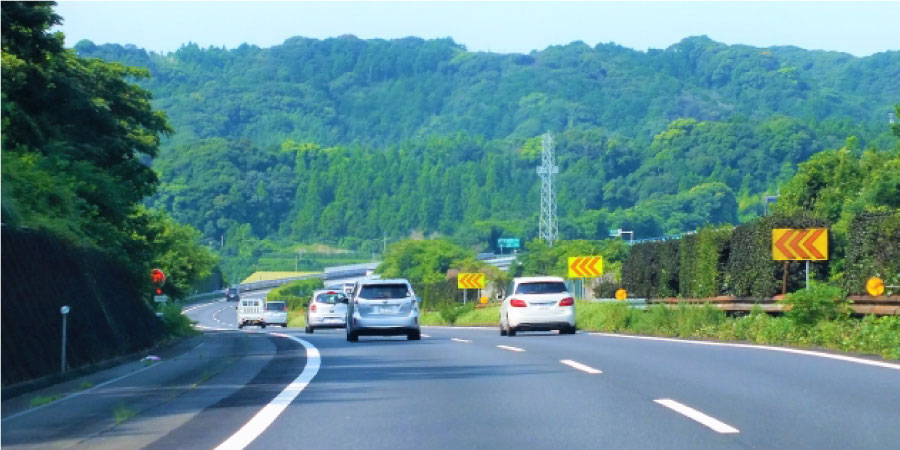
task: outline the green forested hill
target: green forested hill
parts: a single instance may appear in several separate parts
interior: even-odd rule
[[[138,81],[154,94],[154,105],[165,111],[175,131],[153,164],[163,182],[151,203],[167,208],[180,221],[191,223],[212,239],[225,235],[225,255],[250,261],[267,248],[264,240],[327,242],[366,249],[375,248],[383,236],[448,235],[465,244],[489,248],[501,234],[533,238],[537,229],[539,134],[552,130],[558,143],[560,232],[564,238],[602,238],[610,228],[634,229],[638,238],[691,229],[707,223],[733,223],[762,213],[761,196],[792,176],[798,164],[823,149],[842,147],[854,135],[853,150],[896,148],[887,126],[888,114],[900,99],[900,51],[864,57],[789,47],[761,48],[717,43],[705,37],[690,37],[667,49],[639,52],[609,43],[591,47],[579,42],[524,54],[471,53],[449,39],[362,40],[349,36],[324,40],[294,38],[269,49],[246,45],[228,50],[187,45],[172,54],[153,54],[132,46],[77,44],[78,54],[149,68],[152,78]]]
[[[525,54],[471,53],[449,39],[362,40],[348,36],[323,40],[292,38],[278,46],[265,49],[247,45],[231,50],[186,45],[176,52],[162,55],[116,45],[96,46],[84,40],[75,47],[80,55],[109,59],[149,68],[153,77],[143,84],[154,93],[157,106],[167,112],[177,132],[173,143],[212,137],[247,138],[261,145],[278,144],[286,138],[329,145],[356,142],[386,145],[411,137],[462,132],[489,138],[529,138],[549,129],[601,128],[634,137],[650,137],[675,119],[725,120],[737,114],[760,121],[776,113],[808,120],[849,119],[856,123],[885,122],[892,99],[900,98],[900,52],[887,52],[864,58],[834,52],[808,51],[792,47],[760,48],[724,45],[703,37],[691,37],[665,50],[639,52],[609,43],[592,47],[580,42]]]

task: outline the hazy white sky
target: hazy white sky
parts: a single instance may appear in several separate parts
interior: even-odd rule
[[[96,2],[60,1],[56,11],[65,19],[61,30],[66,34],[68,47],[85,38],[101,43],[133,44],[157,52],[174,51],[185,43],[233,48],[245,42],[263,47],[276,45],[293,36],[321,38],[350,34],[363,38],[394,38],[413,36],[427,38],[450,37],[474,51],[524,52],[579,40],[593,46],[600,42],[613,42],[635,49],[664,48],[688,36],[705,34],[717,41],[758,46],[793,45],[804,48],[842,51],[861,56],[888,50],[900,50],[900,2],[486,2],[234,2],[200,1],[131,2],[111,1]]]

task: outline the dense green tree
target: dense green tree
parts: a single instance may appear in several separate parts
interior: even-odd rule
[[[193,281],[208,274],[214,261],[210,252],[199,244],[200,235],[189,226],[176,223],[163,211],[147,212],[140,203],[158,186],[157,174],[149,167],[150,158],[156,156],[162,137],[170,135],[171,129],[162,113],[153,109],[150,92],[132,83],[149,75],[147,69],[129,67],[113,62],[82,58],[63,47],[63,34],[49,30],[61,22],[51,2],[4,2],[2,9],[2,179],[2,214],[4,224],[44,229],[79,245],[94,247],[114,257],[143,280],[151,265],[169,270],[171,283],[167,288],[175,297],[185,294]]]
[[[391,244],[388,248],[382,264],[375,270],[384,278],[405,278],[414,283],[435,283],[445,279],[447,271],[452,267],[470,266],[474,261],[474,253],[445,240],[435,239],[437,240],[405,240]]]
[[[62,34],[48,31],[61,20],[52,10],[53,3],[6,2],[2,9],[2,94],[3,124],[2,131],[3,163],[4,221],[45,228],[83,243],[109,249],[120,248],[130,239],[128,223],[136,205],[154,190],[157,182],[156,174],[147,166],[145,158],[156,156],[161,136],[171,131],[162,113],[152,110],[149,92],[127,81],[148,75],[147,70],[127,67],[121,64],[77,57],[73,51],[64,49]]]

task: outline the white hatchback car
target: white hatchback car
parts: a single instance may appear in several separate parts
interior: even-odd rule
[[[520,277],[513,280],[500,309],[500,335],[505,336],[515,336],[518,331],[540,331],[559,330],[560,334],[574,334],[576,330],[576,311],[574,299],[561,277]]]
[[[346,328],[347,298],[340,290],[318,290],[313,292],[306,314],[306,323],[305,332],[310,335],[318,328]]]
[[[277,301],[267,302],[265,304],[266,311],[265,314],[265,320],[268,325],[281,325],[282,327],[286,327],[288,322],[288,311],[285,302]]]

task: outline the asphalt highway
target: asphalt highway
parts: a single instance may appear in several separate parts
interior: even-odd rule
[[[900,364],[828,354],[599,334],[522,333],[515,337],[501,337],[496,329],[424,327],[422,341],[407,341],[403,338],[362,337],[358,343],[346,342],[343,330],[318,330],[314,335],[278,327],[236,329],[234,302],[214,301],[185,310],[206,331],[150,366],[121,367],[97,376],[95,387],[39,408],[26,409],[12,400],[3,402],[2,441],[3,447],[68,448],[307,448],[426,449],[503,448],[837,448],[897,449],[900,442]]]

